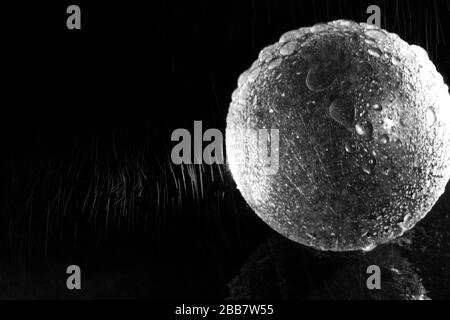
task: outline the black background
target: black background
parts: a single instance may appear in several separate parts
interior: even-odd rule
[[[145,4],[134,2],[24,2],[2,6],[2,113],[0,125],[2,149],[2,184],[0,229],[0,298],[226,298],[229,294],[228,284],[252,252],[261,244],[277,235],[254,215],[236,190],[226,166],[192,167],[195,187],[181,190],[174,182],[183,176],[181,168],[170,165],[171,133],[177,128],[186,128],[193,133],[193,120],[202,120],[204,129],[217,128],[224,132],[227,109],[239,74],[250,66],[262,48],[276,41],[286,31],[336,19],[367,20],[366,8],[373,3],[381,6],[382,28],[399,34],[404,40],[424,47],[448,84],[450,65],[448,25],[450,10],[449,1],[266,1],[245,2],[187,1],[180,2],[154,1]],[[112,181],[124,188],[127,197],[125,209],[113,217],[106,209]],[[79,264],[83,272],[83,291],[70,293],[65,286],[65,268],[70,264]],[[66,7],[71,4],[80,5],[82,14],[82,30],[66,29]],[[319,269],[312,263],[310,273],[332,272],[332,268]],[[197,194],[201,180],[204,193]],[[133,188],[138,183],[141,196]]]

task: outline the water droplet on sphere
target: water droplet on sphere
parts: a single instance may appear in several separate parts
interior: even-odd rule
[[[373,129],[372,125],[369,121],[365,120],[361,121],[358,121],[355,126],[355,130],[358,135],[360,136],[368,139],[372,137]]]
[[[328,25],[323,23],[319,23],[321,24],[317,24],[310,28],[311,32],[316,33],[325,31],[331,28],[332,27]]]
[[[356,149],[356,144],[353,142],[347,142],[346,144],[345,142],[344,148],[347,153],[353,153]]]
[[[273,44],[262,49],[259,54],[258,58],[260,62],[266,62],[271,60],[273,56]]]
[[[372,39],[368,39],[368,38],[364,40],[367,45],[372,46],[376,46],[376,42]]]
[[[372,109],[375,111],[381,111],[382,109],[382,108],[381,104],[376,103],[372,105]]]
[[[296,41],[292,41],[287,43],[286,43],[279,51],[281,55],[285,56],[290,55],[295,51],[297,43]]]
[[[392,64],[397,65],[401,62],[400,58],[394,55],[395,56],[392,56],[391,60]]]
[[[336,98],[331,104],[329,108],[329,114],[335,121],[343,126],[347,127],[351,127],[353,123],[354,119],[354,115],[355,111],[353,106],[349,100],[340,98]]]
[[[375,40],[383,40],[387,37],[386,36],[381,30],[375,29],[371,29],[373,30],[366,30],[365,33],[367,36]]]
[[[285,33],[281,36],[279,41],[281,42],[285,42],[296,39],[300,39],[303,36],[308,33],[305,29],[302,29],[298,30],[292,30]]]
[[[368,53],[373,56],[378,58],[382,55],[382,51],[378,48],[370,48],[369,50],[368,48]]]
[[[362,166],[362,170],[367,174],[372,174],[374,171],[376,163],[375,158],[370,157],[369,159],[364,162]]]
[[[432,126],[435,122],[436,121],[436,117],[435,113],[431,107],[427,109],[426,114],[426,121],[428,126]]]
[[[250,72],[247,79],[248,82],[252,82],[255,81],[259,74],[260,70],[260,68],[258,67],[256,68],[251,71]]]
[[[360,63],[359,63],[357,67],[357,72],[362,76],[370,75],[372,73],[373,69],[372,65],[369,63],[365,61]]]
[[[310,68],[307,75],[306,80],[306,84],[308,88],[312,91],[321,91],[326,89],[330,87],[336,78],[336,66],[332,63],[328,63],[324,65],[315,65]]]
[[[383,134],[382,136],[381,134],[380,140],[379,140],[381,144],[387,144],[389,141],[389,136],[385,134]]]
[[[281,64],[282,60],[282,58],[277,58],[273,60],[269,63],[268,68],[269,70],[273,69],[277,67]]]

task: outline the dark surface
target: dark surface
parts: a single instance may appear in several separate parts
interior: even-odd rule
[[[16,3],[2,6],[3,67],[1,143],[3,147],[1,163],[0,232],[0,298],[223,298],[236,295],[240,281],[230,290],[228,285],[238,273],[243,284],[242,265],[252,265],[253,253],[271,260],[272,264],[261,263],[270,273],[273,266],[292,271],[301,262],[304,274],[282,277],[290,283],[280,286],[278,277],[261,289],[248,288],[248,297],[371,298],[364,290],[365,279],[358,276],[365,263],[374,260],[384,262],[376,254],[343,256],[323,255],[281,239],[250,210],[236,190],[226,166],[202,166],[172,167],[170,162],[171,132],[180,126],[193,131],[193,120],[202,120],[204,128],[224,129],[226,112],[238,76],[254,59],[261,48],[277,40],[283,32],[322,21],[343,18],[366,21],[365,9],[375,1],[293,1],[282,4],[278,1],[224,2],[167,2],[149,3],[147,7],[131,3],[90,3],[79,1],[82,11],[82,32],[69,32],[65,25],[67,3]],[[408,246],[393,245],[395,253],[391,255],[390,249],[380,248],[380,256],[387,255],[386,269],[391,260],[408,261],[404,268],[407,280],[390,280],[391,291],[378,293],[383,297],[405,297],[410,277],[419,277],[430,298],[448,298],[449,245],[449,192],[415,230]],[[397,33],[408,42],[423,45],[448,83],[449,71],[448,1],[381,1],[383,27]],[[83,271],[83,291],[70,293],[65,287],[66,266],[77,263]],[[298,291],[284,288],[303,283],[307,274],[313,274],[313,283]],[[412,292],[416,292],[418,282],[413,279]],[[187,188],[181,185],[184,176]]]

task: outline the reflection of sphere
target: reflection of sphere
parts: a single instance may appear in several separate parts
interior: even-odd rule
[[[423,49],[406,43],[398,37],[374,26],[341,20],[289,32],[282,36],[279,42],[262,50],[257,61],[240,76],[227,119],[226,139],[228,162],[235,181],[244,198],[259,216],[273,228],[287,237],[300,243],[324,250],[344,250],[369,249],[400,235],[424,217],[443,192],[450,175],[450,99],[448,88]],[[273,175],[266,175],[264,166],[258,157],[252,157],[248,129],[279,128],[279,171]]]

